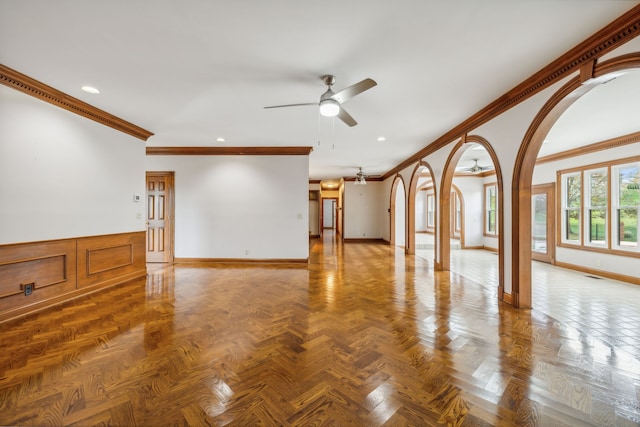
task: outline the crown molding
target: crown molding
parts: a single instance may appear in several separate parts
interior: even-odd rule
[[[596,152],[610,149],[622,146],[640,142],[640,132],[637,132],[584,146],[552,154],[547,156],[539,157],[536,161],[536,165],[565,159]]]
[[[0,83],[46,102],[102,124],[145,141],[154,134],[153,133],[95,107],[45,84],[23,74],[4,65],[0,64]]]
[[[454,141],[494,118],[552,85],[568,75],[576,71],[584,73],[602,56],[616,49],[628,41],[636,37],[640,32],[640,5],[637,5],[621,16],[573,48],[473,115],[383,175],[384,179],[391,177],[407,167]]]
[[[146,155],[309,155],[313,148],[304,146],[266,147],[259,146],[251,147],[217,147],[195,146],[184,147],[174,146],[161,146],[157,147],[146,147]]]

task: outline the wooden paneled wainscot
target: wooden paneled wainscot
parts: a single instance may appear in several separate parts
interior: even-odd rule
[[[94,291],[141,277],[146,276],[145,243],[145,232],[135,232],[110,235],[75,238],[50,241],[4,245],[0,246],[0,322],[21,315],[45,308]]]

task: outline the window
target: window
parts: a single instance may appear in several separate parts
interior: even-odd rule
[[[585,215],[586,217],[584,234],[586,238],[586,244],[596,246],[605,246],[607,242],[607,214],[608,204],[607,199],[608,179],[607,168],[604,169],[585,171],[584,175],[586,184],[585,193]]]
[[[581,173],[562,175],[562,211],[563,220],[561,225],[562,231],[562,242],[566,242],[580,244],[581,236],[581,229],[580,225],[581,219]]]
[[[457,190],[451,195],[453,196],[455,217],[454,224],[454,236],[459,237],[462,229],[462,223],[461,202],[461,198]]]
[[[454,239],[460,239],[462,231],[463,225],[462,202],[462,198],[458,188],[454,186],[454,187],[450,194],[450,201],[451,211],[450,222],[451,234]]]
[[[497,183],[492,183],[490,184],[485,184],[484,189],[484,209],[485,216],[484,235],[494,236],[498,234],[497,227]]]
[[[434,194],[427,194],[426,202],[427,206],[426,213],[427,211],[427,229],[434,229],[435,227],[435,198]]]
[[[640,245],[640,237],[638,236],[640,203],[640,162],[617,166],[612,168],[612,174],[614,179],[613,186],[613,190],[612,217],[615,223],[612,235],[612,239],[615,241],[614,248],[624,250],[638,250]]]
[[[640,237],[637,232],[640,225],[640,158],[636,157],[615,162],[584,167],[579,170],[558,171],[558,180],[561,184],[561,210],[560,214],[561,226],[561,245],[576,246],[598,250],[614,251],[620,254],[640,253]]]

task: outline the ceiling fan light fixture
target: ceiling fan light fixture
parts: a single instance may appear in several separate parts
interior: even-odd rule
[[[334,117],[338,115],[340,110],[340,105],[336,100],[328,98],[330,99],[325,99],[320,102],[319,110],[321,115],[325,117]]]

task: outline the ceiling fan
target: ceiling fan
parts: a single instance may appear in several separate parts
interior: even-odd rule
[[[263,107],[266,109],[287,107],[308,106],[319,106],[320,114],[327,117],[332,117],[336,116],[346,124],[351,127],[358,125],[355,120],[342,106],[342,104],[359,94],[377,85],[375,81],[369,78],[363,80],[336,93],[333,93],[332,86],[335,82],[335,76],[331,75],[326,75],[321,77],[323,81],[328,87],[326,91],[321,95],[319,102],[291,104],[271,106]]]
[[[478,165],[478,159],[473,159],[474,161],[474,165],[468,168],[461,169],[464,171],[472,173],[479,173],[485,170],[493,169],[493,167],[491,166],[482,166]]]
[[[356,174],[355,182],[353,182],[357,185],[366,185],[366,179],[367,175],[362,171],[362,167],[359,167],[359,170]]]

